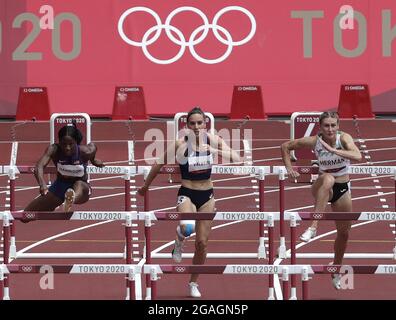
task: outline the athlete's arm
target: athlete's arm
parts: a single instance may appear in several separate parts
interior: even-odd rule
[[[180,145],[180,141],[176,141],[171,144],[165,152],[156,162],[151,168],[151,169],[148,175],[145,180],[144,185],[140,188],[138,189],[138,193],[143,196],[145,194],[152,182],[165,164],[174,162],[175,157],[175,153]]]
[[[38,161],[35,166],[34,173],[34,175],[40,187],[40,192],[41,196],[46,194],[48,190],[44,177],[44,169],[48,164],[53,156],[55,155],[57,148],[56,144],[51,144],[53,145],[48,146],[41,158]]]
[[[344,150],[340,149],[336,149],[331,147],[327,144],[325,142],[324,146],[327,150],[341,157],[352,160],[359,161],[363,158],[358,148],[355,144],[352,137],[348,134],[346,133],[342,133],[341,137],[340,137]]]
[[[300,149],[307,148],[313,149],[316,143],[317,136],[311,136],[307,137],[304,137],[299,139],[291,140],[290,140],[286,142],[281,145],[281,151],[282,159],[288,173],[291,178],[295,178],[299,177],[299,173],[293,170],[291,162],[290,150],[296,150]]]
[[[84,154],[84,157],[91,162],[94,166],[99,167],[104,167],[105,165],[101,160],[96,158],[96,156],[97,148],[95,144],[91,142],[85,146],[81,146],[80,149]]]
[[[233,163],[241,161],[239,156],[237,152],[230,148],[224,140],[220,136],[216,136],[212,135],[210,137],[212,138],[214,142],[214,146],[208,146],[211,152],[219,154],[225,162],[229,162]]]

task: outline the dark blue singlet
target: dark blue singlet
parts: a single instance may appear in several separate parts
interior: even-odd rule
[[[181,173],[181,178],[185,180],[197,181],[200,180],[206,180],[210,179],[211,175],[211,169],[213,162],[212,154],[208,151],[203,152],[195,151],[191,150],[191,146],[189,143],[184,153],[184,156],[187,161],[183,164],[179,164]],[[209,137],[208,139],[208,145],[209,143]]]
[[[89,162],[81,158],[80,146],[77,146],[76,150],[71,156],[67,156],[63,154],[59,145],[57,145],[57,149],[56,153],[52,159],[54,164],[57,169],[58,173],[57,179],[50,185],[49,191],[55,195],[62,200],[64,200],[64,195],[67,189],[72,188],[75,182],[79,180],[86,181],[86,169]],[[59,174],[66,177],[71,179],[66,180],[59,176]],[[83,166],[83,171],[81,170],[81,166]],[[83,174],[81,177],[81,172]]]

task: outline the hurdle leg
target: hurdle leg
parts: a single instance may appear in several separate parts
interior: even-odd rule
[[[127,296],[126,300],[136,300],[135,289],[135,272],[133,267],[131,267],[128,274],[128,279],[127,284],[128,282],[127,292]]]
[[[396,212],[396,170],[395,168],[394,177],[394,206]],[[393,249],[393,260],[396,260],[396,242],[395,245]],[[394,221],[395,227],[394,227],[395,229],[395,233],[396,231],[396,221]]]
[[[128,173],[124,176],[124,190],[125,194],[124,199],[124,207],[125,211],[130,211],[131,205],[131,199],[130,195],[131,191],[131,184],[129,171],[128,169]]]
[[[394,177],[394,192],[395,190],[394,199],[394,206],[396,209],[396,170],[395,168]]]
[[[280,218],[280,243],[278,251],[278,257],[282,259],[286,259],[286,245],[285,241],[284,224],[285,198],[284,200],[285,186],[285,174],[283,170],[280,170],[279,175],[279,196]]]
[[[264,228],[264,221],[259,221],[259,239],[258,258],[261,259],[265,259],[266,257],[265,237]],[[260,171],[259,182],[259,209],[260,213],[265,211],[264,200],[264,179],[265,175]]]
[[[291,213],[290,216],[290,225],[291,245],[291,249],[290,247],[291,253],[291,264],[294,265],[296,264],[296,228],[297,224],[296,217],[295,213]],[[296,285],[296,274],[292,274],[291,277],[291,293],[290,300],[297,300]]]
[[[9,214],[10,213],[6,212],[3,215],[3,231],[4,255],[3,259],[5,260],[3,262],[6,266],[9,262],[9,258],[10,238],[10,225]],[[3,274],[3,300],[10,300],[9,291],[9,281],[8,277]]]
[[[132,217],[130,213],[129,212],[126,216],[125,227],[126,250],[126,264],[131,266],[132,262],[132,239],[131,235],[132,229]],[[126,282],[126,284],[127,292],[129,287],[129,298],[130,300],[132,296],[134,296],[135,291],[134,288],[134,280],[132,284],[129,276]],[[128,291],[127,294],[126,299],[128,299]],[[132,292],[131,290],[132,287]]]
[[[289,274],[288,269],[287,267],[283,267],[282,272],[282,282],[283,300],[288,300],[289,298]]]
[[[131,255],[131,240],[132,242],[131,235],[131,231],[132,221],[129,221],[129,219],[127,215],[125,226],[125,240],[126,238],[125,254],[126,264],[132,264]],[[130,193],[131,189],[130,174],[129,168],[127,168],[124,175],[124,211],[130,211],[131,202]],[[126,286],[127,290],[126,299],[127,301],[131,296],[131,292],[128,292],[128,287],[129,289],[131,285],[130,283],[129,276],[126,280]]]
[[[268,260],[268,265],[272,265],[274,261],[274,218],[272,213],[268,214],[268,235],[269,241],[268,239],[269,244],[268,251],[269,249]],[[270,274],[269,277],[269,291],[268,300],[275,300],[274,289],[274,274]]]
[[[308,268],[304,267],[303,266],[302,273],[302,299],[304,300],[308,300],[308,280],[309,282]]]
[[[1,264],[0,267],[0,300],[3,300],[4,298],[4,272],[3,270],[5,265],[3,264]]]
[[[10,199],[9,197],[10,203],[10,211],[12,212],[16,210],[15,199],[15,185],[16,177],[14,169],[10,170],[9,175],[9,179],[10,195],[9,193]],[[15,228],[15,224],[12,220],[10,223],[11,230],[10,228],[10,238],[9,255],[12,259],[16,258],[16,243],[15,236],[16,232]]]
[[[151,292],[151,300],[156,300],[157,298],[157,289],[156,282],[158,279],[158,277],[157,272],[155,268],[151,268],[150,274],[149,276],[150,278],[152,291]]]
[[[146,264],[151,264],[151,224],[152,226],[150,215],[149,213],[146,213],[145,220],[145,248],[146,260]],[[150,276],[150,274],[146,274],[146,300],[150,300],[152,297],[152,286],[153,284],[155,288],[155,283],[151,281]]]

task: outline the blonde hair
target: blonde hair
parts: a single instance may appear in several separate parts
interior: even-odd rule
[[[319,123],[322,124],[322,121],[327,118],[333,118],[337,119],[337,125],[339,122],[339,116],[338,112],[332,111],[326,111],[321,114],[319,119]]]

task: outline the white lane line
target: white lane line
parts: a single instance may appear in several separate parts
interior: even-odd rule
[[[386,160],[380,161],[370,162],[369,164],[376,164],[387,163],[396,162],[396,160],[392,159],[393,160]],[[368,163],[356,163],[358,164],[354,164],[354,166],[364,166],[368,164]]]
[[[396,148],[394,147],[388,147],[390,148],[385,148],[371,149],[367,149],[367,152],[375,152],[388,151],[392,151]]]
[[[368,141],[391,141],[396,140],[396,137],[387,137],[383,138],[375,138],[365,139],[366,143]]]
[[[96,226],[97,226],[115,221],[111,220],[106,220],[108,221],[103,221],[93,224],[77,228],[61,233],[55,235],[41,240],[30,245],[18,251],[17,254],[18,255],[25,252],[30,250],[38,246],[50,241],[69,234],[83,230]]]

